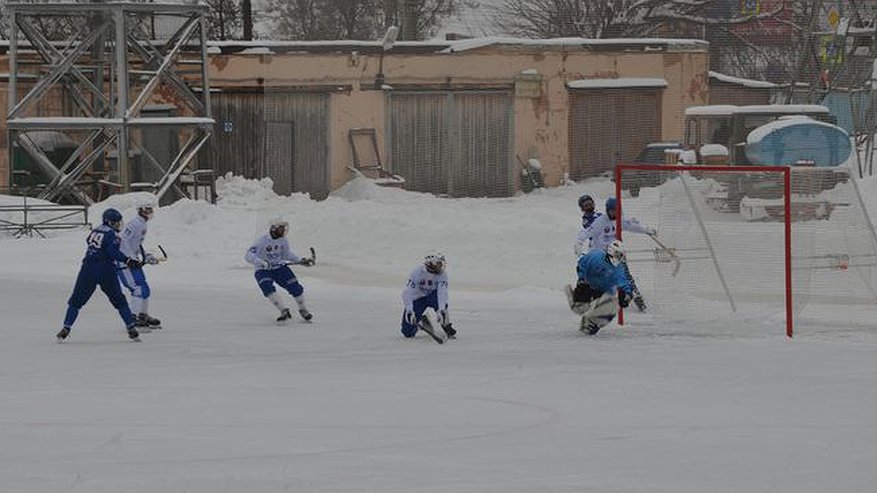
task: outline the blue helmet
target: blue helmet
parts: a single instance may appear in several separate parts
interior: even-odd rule
[[[605,203],[605,207],[607,211],[612,210],[616,210],[617,206],[617,200],[615,197],[611,197],[607,199]]]
[[[120,223],[123,218],[122,214],[118,210],[111,208],[104,211],[102,215],[102,223],[112,227],[114,223]]]

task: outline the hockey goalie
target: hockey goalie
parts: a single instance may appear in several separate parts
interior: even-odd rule
[[[565,289],[570,309],[581,317],[580,331],[593,335],[613,320],[619,307],[626,308],[633,296],[633,289],[622,265],[625,258],[624,244],[619,240],[613,240],[605,251],[595,250],[581,255],[577,261],[577,284],[574,288],[568,284]]]

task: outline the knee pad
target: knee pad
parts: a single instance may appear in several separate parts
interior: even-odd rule
[[[409,338],[413,338],[418,330],[416,326],[405,323],[403,323],[401,327],[401,332],[404,337]]]
[[[298,297],[302,294],[304,290],[300,283],[295,280],[294,279],[291,283],[286,286],[286,288],[290,294],[294,297]]]

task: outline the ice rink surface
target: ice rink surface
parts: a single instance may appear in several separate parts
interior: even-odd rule
[[[559,288],[572,279],[572,242],[577,230],[576,197],[586,189],[603,199],[612,186],[602,182],[507,199],[446,200],[380,190],[356,183],[324,202],[259,194],[264,186],[232,179],[225,183],[219,204],[179,203],[158,209],[146,242],[165,245],[171,260],[146,271],[154,292],[151,310],[167,327],[129,343],[120,320],[100,292],[87,304],[67,344],[54,341],[84,248],[85,231],[58,233],[47,239],[0,239],[0,326],[0,491],[21,492],[583,492],[872,492],[877,481],[877,328],[829,326],[788,340],[781,328],[710,332],[710,313],[682,325],[666,325],[633,313],[624,327],[613,325],[591,338],[580,334]],[[292,245],[302,252],[315,244],[318,266],[298,269],[315,322],[275,325],[276,311],[262,298],[241,256],[268,220],[279,215],[290,220]],[[407,341],[399,335],[400,292],[408,272],[432,248],[448,254],[452,316],[460,337],[440,346],[423,336]],[[114,205],[131,214],[124,197],[97,208]]]

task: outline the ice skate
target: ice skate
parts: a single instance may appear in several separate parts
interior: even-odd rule
[[[594,335],[598,333],[601,328],[600,326],[590,320],[591,317],[583,316],[581,320],[580,327],[580,332],[586,333],[590,335]]]
[[[132,341],[137,342],[141,342],[139,335],[140,334],[136,328],[132,326],[127,329],[128,338]]]
[[[138,333],[150,333],[152,330],[144,314],[138,314],[135,319],[134,326],[137,329]]]
[[[306,309],[302,308],[298,311],[302,319],[306,322],[310,322],[313,317],[313,314]]]
[[[68,327],[63,327],[56,335],[56,337],[58,342],[62,342],[66,340],[70,333],[70,328]]]
[[[147,314],[141,314],[145,319],[146,322],[149,327],[153,330],[161,329],[162,327],[160,320],[152,317]]]
[[[291,315],[290,310],[286,308],[282,310],[281,315],[277,318],[277,322],[283,322],[287,320],[291,319]]]
[[[442,328],[446,335],[448,339],[455,339],[455,338],[457,331],[453,328],[451,323],[450,323],[443,325]]]

